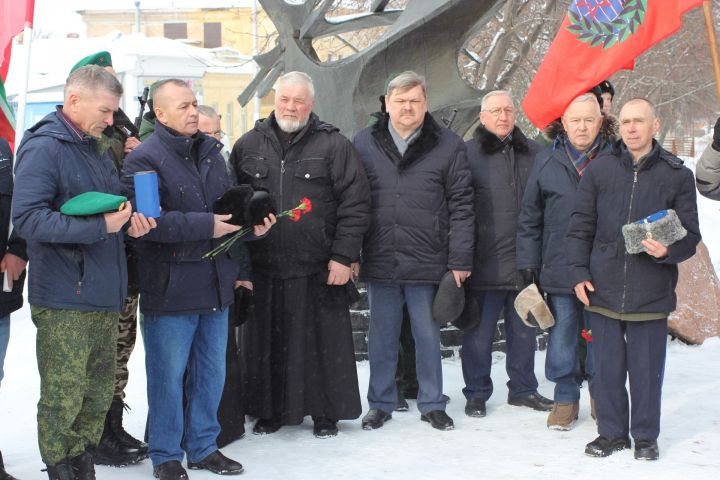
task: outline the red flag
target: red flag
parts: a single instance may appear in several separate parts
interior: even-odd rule
[[[681,17],[688,10],[702,4],[703,0],[573,0],[558,33],[535,76],[522,103],[526,116],[539,128],[543,128],[560,116],[575,97],[589,90],[623,67],[632,69],[634,59],[647,49],[676,32],[681,26]]]
[[[0,136],[8,141],[13,149],[15,136],[15,120],[13,112],[5,97],[4,82],[7,78],[10,61],[12,42],[13,37],[21,33],[26,25],[32,26],[34,10],[34,0],[0,0]]]

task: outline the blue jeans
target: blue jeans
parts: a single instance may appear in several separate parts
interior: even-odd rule
[[[10,315],[5,315],[7,316],[0,317],[0,384],[4,376],[4,372],[3,367],[9,340],[10,328]]]
[[[198,462],[217,449],[216,438],[220,431],[217,414],[225,379],[225,361],[228,330],[228,318],[226,309],[218,313],[194,315],[145,315],[143,328],[146,353],[146,371],[147,375],[149,455],[154,466],[173,460],[182,461],[185,450],[189,461]],[[187,407],[183,413],[183,387],[187,397]],[[183,386],[183,375],[187,369],[187,380]]]
[[[525,397],[537,391],[538,384],[534,371],[534,362],[536,347],[536,332],[522,323],[514,307],[514,301],[519,293],[515,291],[486,290],[482,291],[473,291],[472,296],[465,301],[477,301],[480,312],[480,321],[476,326],[463,332],[461,357],[463,374],[465,385],[463,392],[466,398],[479,398],[486,402],[493,393],[493,385],[491,377],[492,351],[494,335],[501,312],[503,312],[506,336],[506,368],[509,378],[508,385],[508,399]]]
[[[549,307],[555,319],[555,325],[549,329],[549,333],[545,369],[547,379],[555,383],[554,398],[555,403],[574,403],[579,401],[581,384],[578,342],[579,333],[586,324],[586,315],[583,304],[578,300],[574,294],[548,294],[548,301]],[[592,343],[588,341],[585,368],[588,375],[592,377],[594,367],[592,359]]]
[[[425,284],[396,284],[376,282],[368,282],[370,310],[370,323],[368,337],[368,346],[370,369],[369,387],[367,396],[370,408],[391,412],[395,409],[398,397],[395,376],[397,364],[399,339],[403,315],[403,305],[407,304],[416,350],[416,368],[419,387],[417,399],[418,410],[424,414],[436,410],[445,410],[446,405],[442,397],[442,367],[440,349],[440,328],[432,316],[431,309],[437,286]]]

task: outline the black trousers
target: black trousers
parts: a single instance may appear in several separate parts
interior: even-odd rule
[[[594,398],[598,420],[598,434],[610,438],[626,437],[630,433],[635,440],[656,440],[660,430],[661,394],[666,353],[667,331],[667,319],[644,321],[620,321],[589,311],[590,326],[592,330],[595,371],[593,379]],[[628,397],[628,393],[625,385],[629,376],[631,407]]]

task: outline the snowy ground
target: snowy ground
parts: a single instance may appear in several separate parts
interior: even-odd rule
[[[583,454],[584,445],[596,436],[595,424],[589,416],[588,390],[583,388],[579,423],[571,432],[550,431],[545,426],[546,414],[506,405],[504,354],[496,354],[493,375],[496,392],[488,403],[488,417],[479,419],[467,418],[463,412],[461,363],[454,359],[444,361],[444,391],[453,399],[447,408],[456,425],[455,431],[439,432],[420,420],[411,400],[411,412],[398,413],[380,430],[367,432],[360,429],[360,420],[340,422],[340,434],[336,438],[324,440],[314,439],[310,421],[299,427],[285,427],[276,434],[258,437],[251,434],[223,449],[227,455],[242,462],[246,469],[243,478],[296,480],[315,479],[421,480],[520,479],[528,478],[581,479],[720,479],[720,404],[717,393],[720,389],[720,338],[712,338],[697,348],[670,341],[666,366],[659,462],[636,462],[630,449],[604,459],[589,458]],[[27,306],[12,316],[12,332],[5,366],[6,376],[0,389],[0,446],[9,472],[23,480],[47,478],[38,453],[35,418],[39,387],[35,356],[34,329]],[[130,380],[126,401],[134,408],[126,418],[125,427],[137,436],[142,435],[147,411],[145,395],[144,353],[140,342],[130,361]],[[720,203],[698,197],[702,233],[716,268],[720,272]],[[148,460],[138,465],[120,469],[97,467],[98,478],[104,480],[152,478],[152,469]],[[536,374],[540,382],[540,392],[552,398],[552,385],[543,378],[544,351],[536,356]],[[358,363],[360,388],[364,395],[367,387],[368,363]],[[212,473],[190,471],[191,479],[217,479]],[[702,152],[708,137],[699,141],[698,152]],[[687,165],[694,170],[694,159],[688,159]]]

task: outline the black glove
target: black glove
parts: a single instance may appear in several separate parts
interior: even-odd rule
[[[533,283],[539,286],[538,279],[539,281],[539,270],[534,268],[530,268],[526,269],[518,270],[524,285],[526,287]]]
[[[715,125],[714,130],[712,146],[713,149],[719,152],[720,152],[720,118],[718,118]]]

